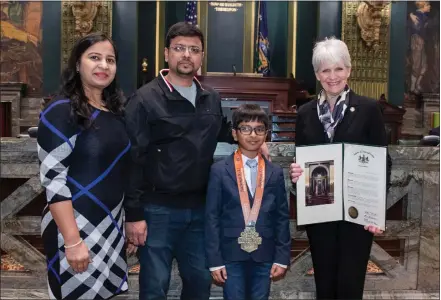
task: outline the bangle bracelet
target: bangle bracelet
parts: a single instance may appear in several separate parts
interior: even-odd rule
[[[64,245],[64,248],[67,249],[72,248],[77,246],[83,242],[83,240],[84,239],[80,238],[80,241],[72,245],[68,246]]]

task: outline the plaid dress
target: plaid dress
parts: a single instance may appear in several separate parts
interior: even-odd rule
[[[44,208],[41,229],[48,268],[48,286],[51,299],[107,299],[128,289],[127,278],[127,268],[123,230],[123,204],[127,164],[129,155],[130,143],[122,117],[116,116],[110,112],[95,110],[91,118],[94,124],[88,129],[81,129],[70,117],[70,99],[53,100],[41,114],[38,132],[38,154],[40,162],[40,175],[41,183],[45,187],[48,204],[64,201],[72,201],[76,222],[82,238],[90,251],[90,256],[93,261],[83,273],[75,273],[69,265],[65,256],[64,241],[48,207]]]

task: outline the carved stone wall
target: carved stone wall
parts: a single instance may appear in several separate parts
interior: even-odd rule
[[[352,70],[349,84],[354,91],[365,96],[371,97],[378,100],[381,94],[388,95],[389,54],[389,35],[390,13],[391,5],[388,1],[377,7],[370,6],[372,1],[343,1],[342,6],[342,40],[347,44],[352,60]]]
[[[41,111],[41,106],[42,98],[25,97],[20,100],[20,127],[21,133],[25,132],[28,127],[38,126],[39,119],[39,115]]]
[[[76,40],[81,37],[90,33],[99,31],[111,37],[112,33],[112,1],[62,1],[61,44],[61,66],[64,67],[67,62],[68,58]]]

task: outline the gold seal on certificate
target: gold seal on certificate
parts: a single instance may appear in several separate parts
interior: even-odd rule
[[[351,218],[356,219],[358,216],[358,210],[354,207],[352,206],[348,209],[348,213]]]

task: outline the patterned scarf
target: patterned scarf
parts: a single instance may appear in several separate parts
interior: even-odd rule
[[[338,97],[333,111],[331,112],[329,103],[326,98],[325,90],[320,91],[318,98],[317,106],[318,110],[318,117],[324,128],[324,130],[327,134],[328,142],[332,142],[333,140],[336,126],[340,123],[344,116],[349,100],[348,93],[351,91],[347,85]]]

